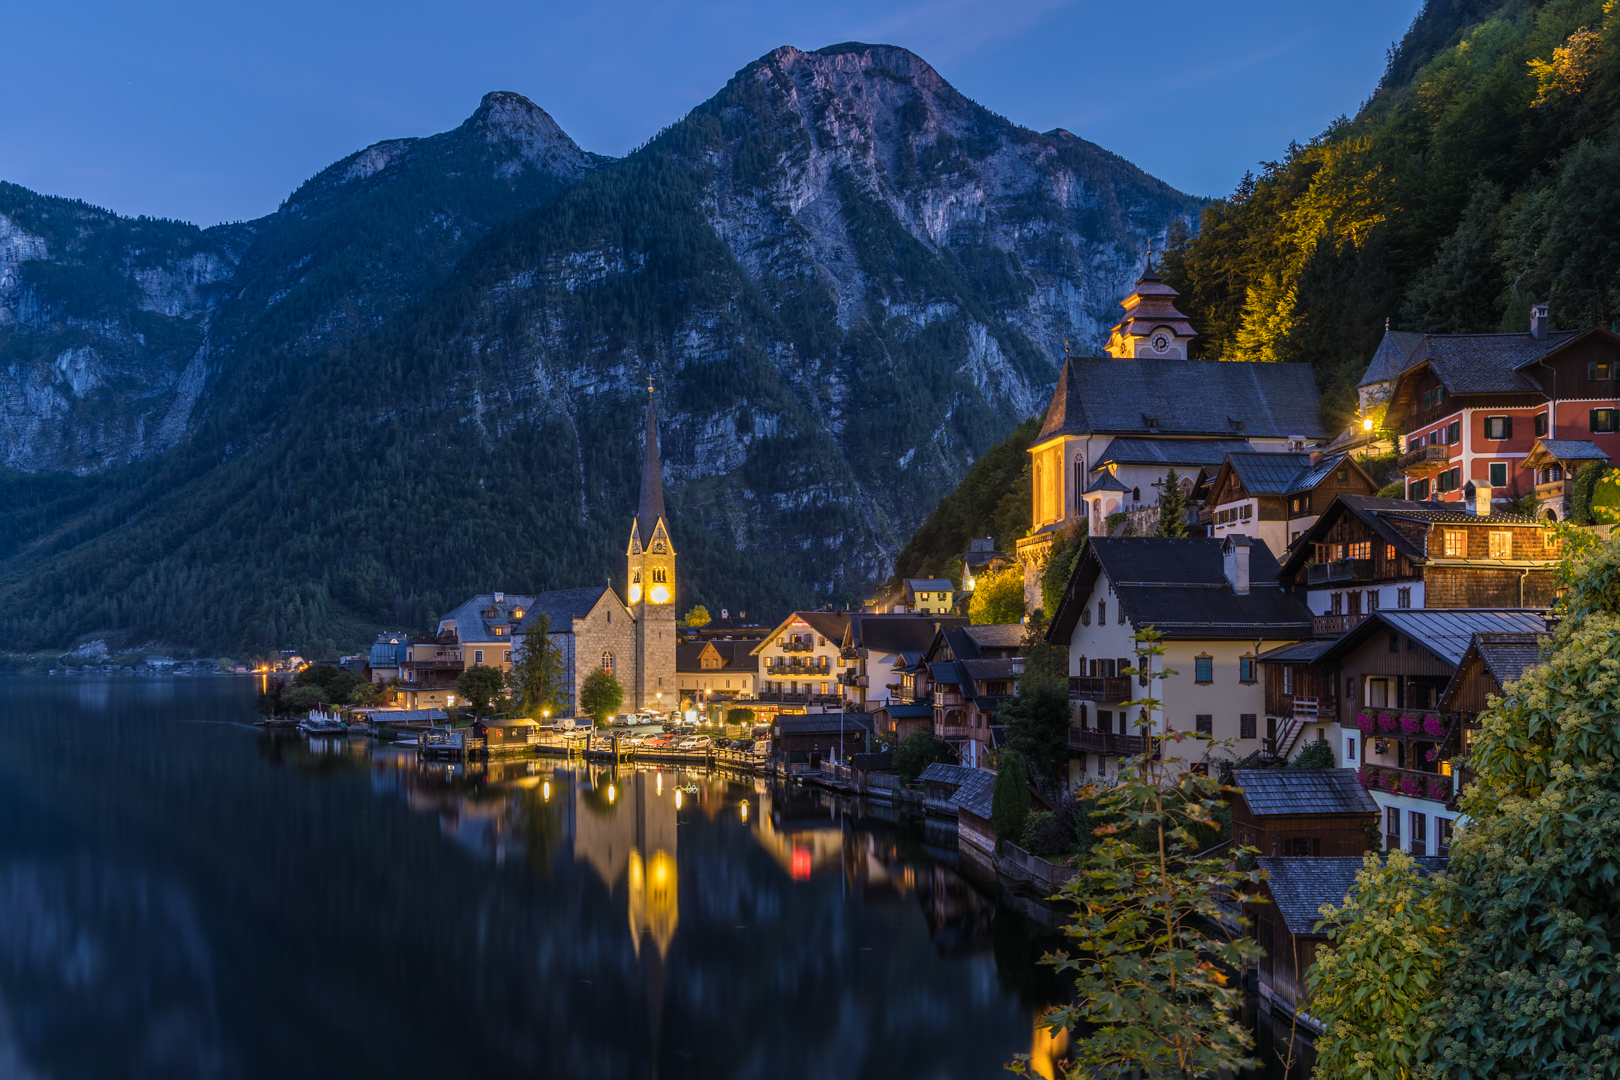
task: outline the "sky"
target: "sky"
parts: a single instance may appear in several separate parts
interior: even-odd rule
[[[1184,191],[1212,196],[1228,193],[1249,168],[1281,156],[1290,140],[1309,140],[1339,114],[1353,114],[1377,84],[1389,45],[1402,36],[1420,0],[1365,0],[1349,5],[1277,0],[1158,0],[1153,4],[1057,0],[823,0],[780,3],[763,0],[588,0],[584,3],[416,0],[282,0],[275,4],[169,1],[0,0],[5,49],[0,64],[0,179],[129,214],[171,217],[206,225],[271,213],[297,185],[334,161],[381,139],[430,134],[458,126],[488,90],[516,90],[546,109],[586,150],[622,156],[720,89],[737,70],[781,44],[811,49],[851,40],[899,45],[918,53],[968,97],[1017,123],[1042,131],[1061,126],[1120,155]]]

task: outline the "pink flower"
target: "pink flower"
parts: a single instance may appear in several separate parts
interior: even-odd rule
[[[1373,716],[1365,712],[1361,712],[1357,718],[1357,725],[1360,730],[1365,733],[1369,733],[1375,730],[1376,723]]]
[[[1424,733],[1432,737],[1439,738],[1444,734],[1444,730],[1440,720],[1437,716],[1431,714],[1424,719],[1423,724],[1423,729]]]
[[[1407,734],[1414,734],[1420,730],[1420,722],[1417,718],[1408,716],[1401,716],[1399,721],[1402,731]]]
[[[1373,788],[1378,786],[1379,776],[1378,771],[1367,766],[1362,766],[1358,775],[1358,780],[1363,788]]]
[[[1401,793],[1408,795],[1415,796],[1419,794],[1422,789],[1422,783],[1418,778],[1409,776],[1401,779],[1399,786]]]
[[[1429,797],[1438,800],[1444,800],[1449,798],[1451,792],[1449,784],[1443,781],[1436,780],[1429,783]]]
[[[1397,725],[1396,717],[1390,713],[1386,712],[1378,715],[1377,721],[1380,729],[1386,731],[1392,731],[1396,729]]]

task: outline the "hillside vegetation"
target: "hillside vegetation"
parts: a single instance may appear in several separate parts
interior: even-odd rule
[[[1166,276],[1180,291],[1205,357],[1308,361],[1316,368],[1330,419],[1346,422],[1355,410],[1354,387],[1385,327],[1436,332],[1522,330],[1533,302],[1550,301],[1555,327],[1609,325],[1620,312],[1620,129],[1620,9],[1613,0],[1512,1],[1428,0],[1404,39],[1392,51],[1384,78],[1355,118],[1343,118],[1306,145],[1296,145],[1204,210],[1196,232],[1179,230],[1163,263]]]

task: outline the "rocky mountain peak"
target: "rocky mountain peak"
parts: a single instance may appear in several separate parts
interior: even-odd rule
[[[480,135],[491,145],[514,144],[521,155],[537,167],[563,177],[578,178],[603,159],[583,151],[546,111],[521,94],[508,91],[494,91],[484,95],[477,110],[461,126],[461,131]]]

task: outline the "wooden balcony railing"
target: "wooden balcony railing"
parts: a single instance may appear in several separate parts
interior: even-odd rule
[[[1144,736],[1119,734],[1097,730],[1070,727],[1068,731],[1069,749],[1082,752],[1126,756],[1140,755],[1146,751],[1147,740]]]
[[[1307,580],[1310,585],[1316,585],[1344,581],[1370,581],[1374,575],[1374,564],[1372,559],[1338,559],[1330,562],[1311,565],[1307,567]]]
[[[1344,635],[1367,616],[1364,614],[1340,615],[1327,615],[1313,616],[1313,635],[1319,637],[1335,637]]]
[[[1360,782],[1366,789],[1443,803],[1450,802],[1453,794],[1453,777],[1445,775],[1381,765],[1364,764],[1359,771]]]
[[[1396,471],[1423,470],[1449,461],[1451,448],[1443,443],[1423,446],[1403,453],[1396,458]]]
[[[1131,679],[1127,677],[1098,677],[1070,676],[1069,681],[1069,694],[1070,700],[1112,703],[1129,701],[1131,697]]]

